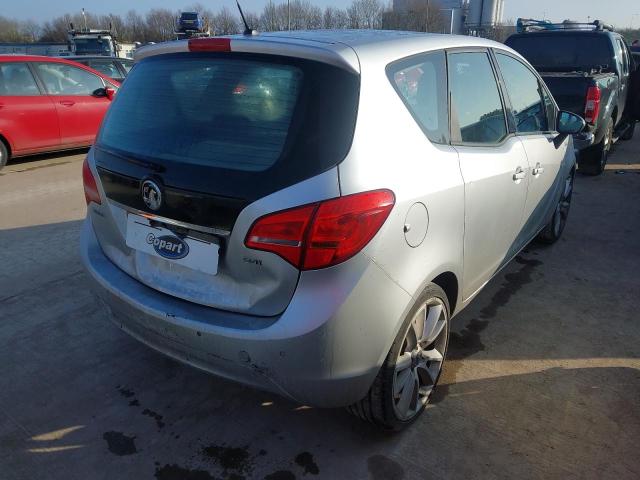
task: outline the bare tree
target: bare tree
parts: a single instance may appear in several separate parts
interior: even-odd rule
[[[11,42],[18,42],[23,40],[23,36],[20,30],[20,26],[18,20],[12,19],[6,17],[0,16],[0,41]]]
[[[123,35],[123,39],[130,41],[139,41],[144,42],[149,41],[146,37],[146,26],[143,18],[134,10],[129,10],[126,15],[124,22],[124,26],[126,34]]]
[[[39,24],[32,20],[29,20],[19,23],[19,30],[23,38],[27,41],[32,42],[36,42],[40,38],[42,30]]]
[[[345,10],[334,7],[326,7],[323,16],[323,28],[330,29],[344,29],[349,28],[349,16]]]
[[[261,15],[260,20],[261,30],[266,31],[275,31],[282,30],[286,28],[282,23],[282,18],[280,18],[280,8],[270,0],[265,6]]]
[[[384,12],[382,16],[382,24],[384,29],[442,33],[445,29],[445,20],[440,9],[440,5],[432,0],[410,0],[406,12],[397,12],[390,9]]]
[[[66,42],[68,38],[68,34],[67,34],[72,18],[68,13],[64,15],[56,18],[43,24],[41,41],[58,42]]]
[[[253,12],[243,12],[248,25],[252,29],[257,30],[261,30],[261,24],[260,15]],[[244,25],[239,21],[242,31],[244,31]]]
[[[382,24],[382,17],[383,7],[379,0],[354,0],[350,7],[347,10],[350,28],[361,29],[367,29],[380,28]]]
[[[211,25],[214,35],[225,35],[238,33],[239,29],[239,20],[227,7],[223,7],[218,14],[212,16]]]
[[[146,14],[145,23],[146,28],[145,35],[146,41],[152,41],[157,42],[166,41],[172,39],[175,28],[175,14],[171,11],[167,9],[152,9]]]

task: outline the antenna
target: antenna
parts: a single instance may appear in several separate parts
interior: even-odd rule
[[[245,35],[250,35],[248,36],[257,35],[258,33],[255,29],[250,28],[246,20],[239,2],[239,0],[236,0],[237,7],[238,7],[241,18],[245,27],[245,31],[242,33]]]

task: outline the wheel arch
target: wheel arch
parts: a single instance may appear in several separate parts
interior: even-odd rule
[[[7,148],[9,157],[12,157],[13,147],[10,141],[7,136],[0,132],[0,140],[5,146]]]
[[[450,308],[450,314],[452,317],[456,310],[459,291],[459,284],[457,276],[452,271],[445,271],[434,278],[431,282],[442,288],[447,296]]]

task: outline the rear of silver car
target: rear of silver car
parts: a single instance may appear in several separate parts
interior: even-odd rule
[[[140,341],[172,357],[218,375],[279,393],[301,402],[326,407],[349,405],[366,395],[412,302],[412,296],[373,260],[395,200],[393,192],[383,189],[379,180],[341,182],[337,165],[354,154],[352,146],[360,100],[360,73],[331,62],[258,54],[202,51],[159,55],[144,60],[135,67],[107,116],[95,147],[89,152],[84,171],[89,212],[82,231],[82,256],[86,267],[115,323]],[[343,248],[326,238],[329,223],[337,218],[364,223],[369,236]],[[298,218],[307,209],[314,225]],[[312,229],[320,240],[307,248]],[[375,190],[364,198],[362,190]],[[372,302],[372,292],[381,294]]]

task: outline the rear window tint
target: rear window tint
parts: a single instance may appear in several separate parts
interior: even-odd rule
[[[220,168],[250,171],[262,171],[272,166],[281,155],[289,131],[303,76],[302,70],[290,65],[276,65],[252,60],[218,59],[214,62],[205,58],[174,58],[159,62],[142,63],[127,81],[127,87],[118,94],[118,107],[109,115],[108,124],[100,140],[103,146],[117,148],[135,154]]]

